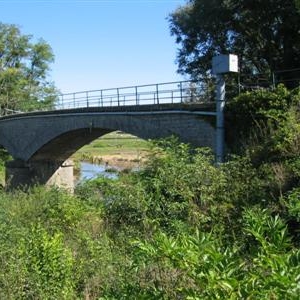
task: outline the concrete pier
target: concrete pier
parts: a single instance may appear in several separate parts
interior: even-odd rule
[[[24,188],[32,186],[38,184],[49,186],[53,186],[65,189],[71,192],[75,191],[74,190],[73,161],[67,160],[63,162],[57,161],[37,160],[33,161],[25,162],[21,160],[13,160],[6,163],[6,177],[5,175],[6,188],[10,190],[17,188]]]

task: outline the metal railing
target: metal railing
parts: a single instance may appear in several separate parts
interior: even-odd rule
[[[59,99],[54,109],[69,109],[95,107],[108,107],[131,106],[148,105],[167,104],[191,102],[199,102],[200,99],[204,99],[207,94],[207,90],[205,86],[193,81],[180,81],[176,82],[153,84],[106,89],[85,91],[63,94],[59,95]]]
[[[215,101],[214,82],[213,78],[205,78],[196,82],[192,80],[152,84],[114,88],[83,91],[71,93],[66,93],[58,95],[50,95],[58,100],[47,105],[43,104],[43,99],[39,109],[35,102],[31,108],[28,104],[22,105],[23,99],[19,99],[19,101],[14,100],[15,107],[20,107],[20,110],[16,110],[11,106],[6,108],[2,107],[0,110],[0,116],[22,113],[24,107],[24,112],[83,108],[94,107],[116,107],[165,104],[182,103],[191,103],[195,102],[200,103],[211,102]],[[300,68],[276,71],[266,74],[251,74],[239,73],[237,77],[226,84],[228,98],[233,97],[243,92],[261,89],[274,89],[278,84],[282,83],[290,88],[300,86]]]

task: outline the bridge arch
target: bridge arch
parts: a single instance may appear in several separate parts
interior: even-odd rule
[[[131,134],[144,139],[152,139],[166,137],[172,135],[178,136],[181,141],[190,143],[196,146],[204,146],[214,148],[215,138],[215,130],[212,124],[209,114],[203,116],[194,111],[182,110],[163,110],[159,108],[157,110],[121,111],[82,110],[82,109],[67,111],[40,112],[18,115],[0,119],[0,143],[5,147],[15,160],[22,161],[29,172],[33,172],[33,176],[43,178],[39,183],[47,183],[47,178],[52,176],[58,169],[64,165],[64,161],[80,148],[94,140],[110,132],[118,130]]]
[[[84,145],[101,136],[112,131],[120,130],[134,135],[144,139],[152,139],[166,137],[173,134],[178,136],[183,142],[187,142],[197,146],[205,146],[214,148],[214,129],[210,122],[206,119],[196,114],[189,114],[178,112],[171,114],[167,112],[117,113],[99,113],[91,112],[79,113],[59,114],[55,113],[51,114],[45,114],[31,115],[1,120],[0,133],[0,142],[15,159],[20,159],[24,161],[28,161],[32,159],[54,159],[55,157],[59,160],[65,159],[74,152]]]

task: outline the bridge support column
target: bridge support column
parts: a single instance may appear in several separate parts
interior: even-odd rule
[[[47,160],[42,160],[25,162],[20,160],[16,160],[10,161],[6,164],[6,189],[12,189],[32,186],[38,184],[49,186],[54,186],[65,189],[71,192],[74,190],[73,162],[70,160],[63,162]]]

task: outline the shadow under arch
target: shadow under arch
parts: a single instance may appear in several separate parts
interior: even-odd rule
[[[88,128],[78,129],[66,132],[58,136],[51,140],[40,148],[37,152],[33,154],[29,161],[47,160],[64,162],[66,160],[73,154],[82,147],[90,143],[96,139],[111,132],[116,131],[113,129],[107,129],[93,128],[92,130]]]

